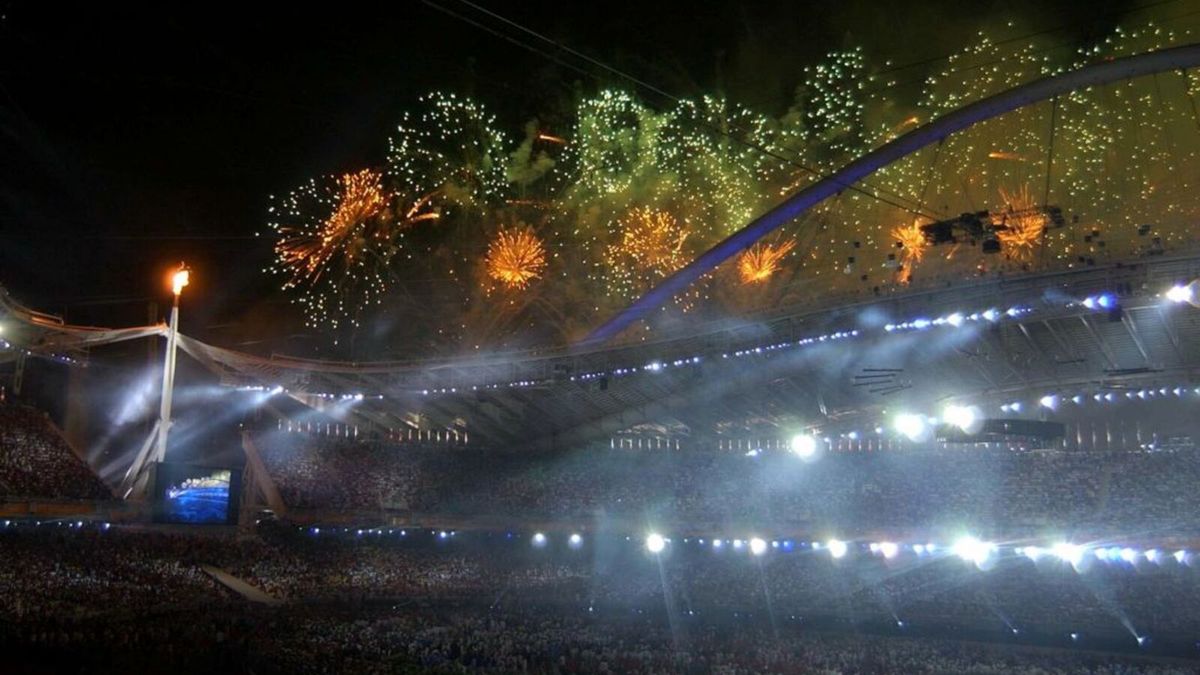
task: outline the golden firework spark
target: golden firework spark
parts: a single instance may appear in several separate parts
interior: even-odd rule
[[[765,282],[769,278],[778,270],[784,257],[794,249],[796,242],[793,238],[778,244],[768,244],[760,243],[756,244],[739,256],[738,269],[741,280],[744,285],[751,285]]]
[[[607,246],[604,253],[604,261],[609,274],[610,288],[623,297],[631,297],[639,294],[686,265],[689,259],[685,244],[691,233],[687,224],[676,219],[671,213],[646,207],[633,209],[618,221],[621,235],[619,240]],[[676,298],[677,303],[689,308],[691,300],[684,294]]]
[[[903,252],[903,271],[900,281],[907,284],[911,279],[916,265],[922,260],[929,245],[918,221],[914,220],[910,225],[894,228],[891,233],[892,237],[901,244]]]
[[[293,231],[278,242],[276,250],[283,267],[292,271],[292,284],[316,281],[327,265],[339,252],[345,256],[347,264],[351,264],[362,253],[362,247],[354,243],[363,239],[363,226],[385,209],[388,200],[382,187],[381,174],[370,169],[364,169],[358,172],[345,174],[338,181],[340,190],[334,210],[315,232],[309,230]]]
[[[690,232],[668,212],[646,208],[632,210],[620,223],[622,234],[620,241],[608,247],[606,257],[610,262],[625,257],[645,267],[658,269],[665,276],[677,270],[687,262],[683,249]]]
[[[1016,161],[1026,161],[1024,157],[1017,153],[1006,151],[993,151],[988,153],[988,157],[992,159],[996,159]]]
[[[1013,194],[1000,188],[1000,195],[1004,205],[1001,211],[991,213],[993,221],[1003,223],[1003,229],[998,229],[996,234],[1007,256],[1014,259],[1027,259],[1041,240],[1046,228],[1047,217],[1043,210],[1039,208],[1026,185]]]
[[[919,124],[919,118],[914,115],[902,121],[890,129],[887,134],[889,138],[893,138],[909,126],[913,126]]]
[[[545,250],[542,240],[529,227],[500,230],[489,246],[486,261],[487,272],[491,278],[512,289],[524,289],[531,280],[540,277],[546,265]]]
[[[283,289],[300,289],[299,302],[305,306],[308,323],[315,326],[326,322],[335,327],[367,305],[376,304],[390,284],[389,264],[402,246],[396,240],[403,230],[419,222],[439,219],[440,215],[433,207],[435,192],[402,205],[396,194],[385,189],[382,173],[371,169],[364,169],[332,179],[324,185],[315,180],[289,194],[273,212],[279,219],[268,223],[276,234],[274,271],[285,278]]]
[[[566,145],[567,143],[566,139],[543,132],[539,132],[536,139],[560,145]]]

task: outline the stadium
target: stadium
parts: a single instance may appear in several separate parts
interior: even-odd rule
[[[80,146],[45,79],[68,72],[49,60],[12,79],[0,122],[27,168],[0,172],[0,509],[0,635],[6,672],[1047,673],[1191,673],[1200,670],[1200,471],[1200,7],[1189,0],[1004,12],[971,16],[940,2],[923,9],[981,32],[935,40],[914,27],[901,60],[851,7],[820,15],[863,46],[780,46],[804,66],[774,71],[730,57],[704,93],[686,95],[656,63],[673,53],[690,78],[720,38],[745,51],[801,10],[719,3],[698,22],[711,46],[662,27],[649,47],[626,19],[556,7],[558,25],[539,9],[438,0],[401,14],[420,28],[411,45],[375,47],[376,29],[340,17],[323,29],[362,36],[347,53],[328,35],[289,68],[257,69],[288,52],[286,36],[202,38],[212,18],[171,14],[180,41],[153,36],[167,79],[83,83],[132,97],[124,113],[99,111]],[[371,116],[386,117],[383,159],[314,120],[346,102],[269,103],[266,92],[379,87],[395,76],[406,95],[350,119],[365,136]],[[134,232],[88,218],[157,219],[158,207],[123,202],[122,189],[173,204],[169,167],[194,165],[178,177],[231,213],[250,203],[250,225],[191,224]],[[268,135],[249,111],[265,108],[308,120],[285,148],[233,162],[237,105],[250,135]],[[154,153],[211,123],[219,138],[187,141],[195,157],[62,179],[81,147],[95,163]],[[438,91],[405,66],[365,64],[373,49],[405,59],[452,35],[473,59],[441,55]],[[14,9],[11,33],[42,47],[98,38],[57,34],[43,9]],[[140,107],[174,123],[122,131],[117,121]],[[353,86],[321,70],[341,57],[359,65]],[[193,40],[237,66],[190,62]],[[239,99],[180,117],[174,106]],[[312,21],[292,16],[278,24],[306,36]],[[342,137],[337,161],[311,149]],[[316,161],[322,176],[282,185]],[[250,70],[260,73],[252,94],[236,93]],[[25,49],[4,47],[16,62],[35,67]],[[131,30],[94,16],[105,34]],[[140,17],[130,26],[161,27],[161,17]],[[769,77],[786,85],[771,103]]]

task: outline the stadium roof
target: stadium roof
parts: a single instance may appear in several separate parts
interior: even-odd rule
[[[1167,288],[1200,276],[1200,256],[1154,258],[1060,272],[969,282],[945,282],[944,287],[879,298],[842,299],[815,306],[794,308],[750,321],[731,321],[655,342],[586,351],[553,350],[410,362],[334,362],[248,354],[181,337],[179,346],[233,386],[283,390],[298,401],[341,418],[381,429],[456,429],[492,446],[564,447],[601,439],[641,424],[682,425],[698,433],[723,425],[789,428],[819,424],[900,404],[914,405],[967,396],[995,397],[1033,389],[1120,388],[1139,382],[1188,382],[1200,363],[1200,312],[1171,304],[1161,296]],[[21,306],[1,294],[3,311],[19,325],[8,337],[18,350],[69,358],[83,354],[92,345],[165,333],[163,325],[116,330],[70,326]]]

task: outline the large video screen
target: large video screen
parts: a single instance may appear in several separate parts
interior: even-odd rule
[[[240,493],[240,477],[238,472],[229,468],[219,468],[173,463],[158,464],[156,479],[156,521],[172,523],[207,524],[236,524],[237,518],[236,498]]]

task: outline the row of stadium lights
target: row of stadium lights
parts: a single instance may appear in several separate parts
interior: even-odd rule
[[[1070,543],[1057,543],[1047,549],[1035,546],[1013,547],[1013,553],[1036,562],[1047,557],[1055,557],[1079,571],[1083,568],[1089,552],[1099,561],[1122,562],[1135,565],[1143,559],[1150,563],[1161,564],[1167,556],[1156,548],[1140,551],[1132,548],[1102,547],[1090,548]],[[967,536],[960,539],[949,549],[952,554],[983,569],[1000,552],[998,545]],[[772,540],[769,545],[763,538],[753,537],[746,540],[710,539],[713,550],[720,550],[727,545],[737,550],[745,549],[755,556],[763,556],[769,548],[792,552],[797,545],[791,540]],[[904,548],[919,556],[934,555],[943,550],[935,543],[904,545],[886,541],[866,543],[865,550],[889,560],[897,557]],[[833,559],[842,559],[852,551],[851,547],[863,545],[834,539],[823,542],[809,542],[812,551],[827,550]],[[112,528],[110,522],[91,523],[83,521],[35,521],[36,528],[45,525],[82,530],[87,524],[94,524],[104,532]],[[657,533],[650,533],[643,542],[647,551],[657,556],[664,552],[671,539]],[[391,534],[408,537],[408,529],[361,528],[353,530],[357,536]],[[530,537],[534,548],[545,548],[550,542],[548,535],[538,532]],[[1178,564],[1191,565],[1192,555],[1183,549],[1170,555]],[[580,533],[571,533],[567,540],[569,548],[576,550],[583,548],[584,540]],[[430,534],[441,541],[457,537],[457,530],[430,530]],[[3,529],[19,526],[21,521],[3,520]],[[1144,646],[1150,638],[1145,635],[1135,635],[1138,646]],[[1077,631],[1068,634],[1072,641],[1078,641],[1081,636]],[[314,535],[321,534],[321,527],[312,527],[307,530]],[[907,623],[896,617],[896,627],[905,628]],[[350,528],[333,527],[332,531],[350,532]],[[705,538],[696,538],[697,545],[708,545]],[[1021,631],[1009,625],[1014,636]],[[684,543],[691,543],[693,538],[683,538]],[[512,539],[514,535],[508,532],[507,538]],[[590,605],[588,611],[595,611]]]
[[[948,546],[931,543],[902,544],[888,541],[862,543],[831,539],[824,542],[801,542],[800,546],[815,551],[828,551],[832,559],[842,559],[856,549],[891,560],[908,550],[917,556],[935,555],[945,551],[984,570],[989,569],[989,564],[1002,552],[999,545],[970,536],[964,536]],[[1071,565],[1077,571],[1085,570],[1089,556],[1103,562],[1120,562],[1135,565],[1144,560],[1149,563],[1162,564],[1168,557],[1183,565],[1190,565],[1194,556],[1182,549],[1170,554],[1154,548],[1145,550],[1115,546],[1094,548],[1079,544],[1059,542],[1047,547],[1031,546],[1017,546],[1010,549],[1015,555],[1025,557],[1035,562],[1045,558],[1055,558]],[[748,550],[752,555],[760,556],[773,549],[791,552],[798,545],[791,540],[773,540],[769,542],[759,537],[745,539],[724,539],[684,538],[684,543],[694,542],[699,545],[710,545],[715,551],[730,546],[736,550]],[[650,553],[661,554],[672,540],[657,533],[650,533],[645,540],[645,547]],[[538,532],[533,539],[534,546],[545,546],[546,537]]]
[[[1002,317],[1016,318],[1033,312],[1033,308],[1023,307],[1012,307],[1004,312],[994,309],[989,309],[982,312],[967,314],[956,312],[949,315],[932,319],[924,318],[919,318],[912,321],[896,324],[886,324],[884,329],[887,333],[920,330],[924,330],[933,327],[946,325],[957,328],[969,322],[986,321],[992,323],[999,321]]]
[[[947,326],[958,327],[969,321],[985,320],[994,323],[1005,317],[1015,318],[1034,312],[1032,308],[1014,306],[1002,312],[994,308],[966,315],[956,313],[934,319],[921,319],[899,324],[886,324],[885,331],[919,330],[933,326]],[[630,366],[569,376],[569,381],[587,382],[604,378],[613,378],[644,373],[658,373],[668,369],[695,366],[703,361],[699,355],[670,361],[653,361],[641,366]],[[721,354],[721,360],[766,354],[785,349],[805,347],[859,337],[863,334],[858,330],[837,332],[728,352]],[[542,378],[471,386],[470,391],[539,386],[554,383],[555,378]],[[421,395],[451,394],[459,392],[458,386],[422,390]],[[339,398],[336,394],[315,394],[325,398]],[[266,388],[248,388],[261,390]],[[358,394],[359,401],[362,395]]]
[[[952,405],[945,408],[941,418],[910,413],[900,413],[893,418],[893,430],[910,441],[927,440],[932,430],[942,422],[970,433],[977,431],[983,414],[978,406]],[[1113,392],[1072,395],[1048,394],[1038,398],[1037,406],[1056,411],[1063,402],[1070,402],[1080,406],[1085,405],[1089,399],[1097,403],[1112,403],[1121,399]],[[358,427],[331,423],[293,422],[289,420],[286,424],[281,420],[278,425],[281,430],[302,432],[351,437],[358,437]],[[1182,398],[1189,393],[1200,397],[1200,387],[1176,386],[1124,391],[1122,397],[1129,400],[1142,401],[1171,397]],[[829,446],[835,439],[799,433],[785,447],[801,458],[807,460],[815,457],[822,443]],[[465,433],[461,436],[455,431],[447,431],[444,440],[440,432],[416,430],[416,439],[443,442],[466,443]],[[1021,400],[999,405],[1000,411],[1006,413],[1020,413],[1026,406]],[[774,442],[769,440],[747,450],[745,456],[758,457]],[[858,431],[851,431],[840,436],[854,442],[862,437]],[[620,447],[635,448],[635,439],[620,439]],[[647,442],[646,448],[662,448],[662,438]],[[679,439],[666,439],[666,447],[679,449]],[[885,432],[884,427],[875,427],[875,436],[882,436]],[[610,439],[610,447],[618,447],[618,439]],[[642,439],[636,439],[636,447],[642,448]],[[408,439],[413,441],[414,431],[410,429]]]
[[[920,319],[900,324],[887,324],[884,332],[891,333],[897,331],[926,328],[946,325],[958,327],[969,321],[987,320],[994,323],[1006,316],[1013,318],[1033,312],[1029,307],[1013,307],[1003,312],[994,308],[966,315],[959,313],[933,319]],[[776,343],[722,353],[719,357],[723,360],[768,354],[781,350],[801,348],[860,337],[864,333],[855,329]],[[569,381],[589,381],[603,378],[628,376],[643,373],[658,373],[673,368],[694,366],[702,362],[702,357],[697,355],[672,361],[653,361],[642,366],[623,367],[605,371],[598,371],[570,376]],[[536,386],[553,383],[554,378],[535,380],[525,380],[471,387],[471,390]],[[423,395],[455,393],[459,390],[454,387],[421,390]]]
[[[935,556],[946,551],[981,570],[987,571],[1002,552],[1001,545],[964,535],[948,547],[930,542],[926,543],[904,544],[887,541],[863,543],[831,539],[824,542],[800,542],[799,547],[815,551],[827,551],[832,559],[841,560],[857,549],[891,561],[907,550],[918,557]],[[1010,547],[1013,554],[1037,563],[1044,559],[1052,558],[1069,565],[1077,572],[1087,570],[1091,558],[1101,562],[1122,563],[1135,567],[1142,562],[1161,566],[1169,557],[1180,565],[1191,565],[1195,556],[1182,548],[1170,554],[1154,548],[1143,550],[1119,546],[1093,547],[1059,541],[1047,547],[1032,545]],[[698,538],[684,537],[683,543],[709,547],[718,552],[727,547],[761,557],[772,549],[790,553],[798,547],[797,543],[789,539],[768,541],[758,536],[745,539]],[[661,534],[652,532],[644,538],[644,550],[657,557],[664,553],[673,540]],[[535,532],[530,539],[531,546],[538,549],[549,547],[550,539],[544,532]],[[576,551],[584,547],[584,537],[578,533],[571,533],[567,539],[568,547]],[[431,535],[441,540],[451,539],[458,534],[455,530],[430,530]],[[383,535],[383,528],[356,529],[357,536],[367,534]],[[1137,644],[1145,647],[1150,637],[1134,634]],[[1073,643],[1081,638],[1077,631],[1068,634]],[[896,627],[906,628],[905,622],[896,616]],[[1021,632],[1010,624],[1009,629],[1015,635]],[[319,534],[320,528],[313,527],[309,532]],[[399,530],[400,536],[407,536],[408,530]],[[511,539],[515,536],[510,531],[506,538]],[[397,532],[389,528],[388,534]]]
[[[470,433],[454,429],[417,429],[410,427],[394,428],[390,426],[384,439],[390,442],[406,442],[435,443],[445,445],[468,445],[470,441]],[[353,424],[306,420],[296,421],[296,420],[280,418],[277,422],[277,430],[284,432],[350,438],[357,438],[359,434],[359,425]]]
[[[886,333],[916,331],[945,326],[956,328],[972,322],[996,323],[1005,318],[1017,318],[1034,313],[1034,308],[1026,306],[1014,306],[1004,310],[992,308],[970,313],[956,312],[936,318],[917,318],[906,322],[885,324],[884,329]],[[861,336],[860,330],[852,330],[734,351],[722,354],[720,358],[725,359],[764,354],[783,349],[801,347]],[[671,367],[682,367],[695,365],[701,362],[700,355],[668,362],[655,361],[640,367],[636,366],[618,368],[607,371],[598,371],[570,377],[570,381],[586,381],[608,377],[617,377],[647,372],[659,372]],[[1067,307],[1080,306],[1092,311],[1106,311],[1118,306],[1118,298],[1113,293],[1102,293],[1069,303]],[[1175,303],[1194,303],[1200,293],[1194,282],[1187,286],[1174,286],[1163,294],[1166,299]],[[525,380],[471,387],[471,390],[535,386],[552,383],[553,379]],[[459,390],[455,387],[422,390],[423,395],[455,393]]]
[[[1036,312],[1032,307],[1017,305],[1004,310],[992,308],[970,313],[955,312],[936,318],[917,318],[906,322],[885,324],[885,333],[911,332],[946,326],[957,328],[970,323],[996,323],[1006,318],[1019,318]],[[657,360],[640,366],[630,366],[569,376],[568,380],[582,382],[647,373],[658,373],[671,368],[692,367],[702,363],[702,357],[697,355],[668,361]],[[800,348],[862,336],[860,330],[850,330],[749,348],[720,354],[723,360],[760,355],[791,348]],[[1200,305],[1200,279],[1187,285],[1176,285],[1164,292],[1163,297],[1170,303]],[[1118,299],[1113,293],[1100,293],[1067,304],[1068,307],[1080,306],[1092,311],[1107,311],[1118,307]],[[471,386],[470,391],[541,386],[556,382],[556,378],[540,378]],[[313,393],[309,395],[328,400],[359,401],[366,399],[383,399],[383,395]],[[248,391],[266,392],[270,394],[291,393],[283,387],[248,386],[239,388]],[[460,390],[457,386],[421,390],[421,395],[454,394]]]
[[[1069,564],[1078,571],[1085,570],[1089,555],[1100,561],[1126,563],[1134,566],[1143,560],[1159,565],[1169,557],[1179,564],[1190,565],[1194,556],[1182,549],[1169,554],[1155,548],[1141,550],[1128,547],[1110,546],[1089,547],[1084,545],[1060,542],[1046,548],[1034,545],[1012,547],[1012,552],[1036,562],[1044,558],[1052,557]],[[823,542],[811,541],[806,545],[813,551],[826,550],[833,559],[842,559],[856,546],[889,560],[898,556],[902,550],[910,550],[918,556],[934,555],[945,548],[934,543],[900,544],[887,541],[862,544],[833,539]],[[793,540],[773,540],[769,543],[758,536],[746,539],[696,538],[685,537],[682,542],[709,545],[716,551],[728,546],[736,550],[744,549],[756,556],[764,555],[770,548],[791,552],[797,547]],[[998,545],[965,535],[947,549],[954,555],[983,569],[1001,551]],[[651,553],[660,555],[673,540],[658,533],[650,533],[644,540],[645,548]],[[392,534],[408,537],[408,529],[360,528],[353,531],[358,536]],[[545,548],[551,540],[545,533],[537,532],[531,536],[531,544],[536,548]],[[430,535],[442,541],[457,537],[457,530],[430,530]],[[44,524],[81,530],[87,523],[83,521],[60,521]],[[572,533],[567,537],[568,546],[573,549],[582,548],[584,540],[580,533]],[[19,521],[3,520],[3,527],[8,528],[17,525]],[[96,525],[103,530],[111,529],[111,523],[103,522]],[[310,533],[320,535],[321,527],[310,527]],[[40,527],[44,521],[35,521],[34,525]],[[350,528],[339,528],[344,533]],[[510,540],[515,535],[508,533]]]
[[[941,423],[956,427],[967,433],[978,431],[984,419],[980,407],[968,405],[951,405],[946,407],[941,418],[909,413],[898,414],[893,421],[895,430],[910,440],[918,441],[927,439],[932,429]],[[1037,399],[1036,406],[1056,412],[1065,401],[1080,406],[1086,405],[1089,400],[1101,404],[1113,403],[1121,399],[1140,401],[1175,398],[1180,400],[1189,394],[1200,396],[1200,387],[1178,385],[1173,387],[1145,388],[1120,392],[1078,393],[1069,396],[1057,393],[1046,394]],[[1004,413],[1021,413],[1025,408],[1023,401],[1013,401],[999,406],[999,410]]]
[[[1069,396],[1056,393],[1046,394],[1038,399],[1038,406],[1056,411],[1062,402],[1070,402],[1076,405],[1084,405],[1089,398],[1096,403],[1113,403],[1119,398],[1116,392],[1086,394],[1080,393]],[[1200,395],[1200,387],[1177,386],[1171,387],[1164,387],[1156,388],[1143,388],[1136,391],[1130,390],[1122,392],[1123,399],[1132,400],[1143,400],[1174,397],[1181,398],[1188,393]],[[1000,406],[1003,412],[1020,412],[1022,405],[1020,401]]]
[[[1005,317],[1016,318],[1035,312],[1031,307],[1014,306],[1002,312],[994,308],[968,314],[957,312],[933,319],[923,318],[896,324],[886,324],[884,329],[887,333],[926,329],[931,327],[946,326],[957,328],[969,322],[985,321],[995,323]],[[722,354],[722,359],[767,353],[782,349],[802,347],[861,336],[859,330],[851,330],[741,350]],[[698,365],[701,361],[700,355],[668,362],[655,361],[640,367],[635,366],[571,376],[569,381],[587,381],[607,377],[616,377],[644,372],[659,372],[671,367],[684,367]],[[1169,303],[1200,306],[1200,279],[1185,285],[1176,284],[1162,294]],[[1117,297],[1110,293],[1101,293],[1067,305],[1079,305],[1091,310],[1108,310],[1117,307]],[[554,379],[539,379],[471,386],[471,390],[536,386],[552,383]],[[309,395],[328,400],[359,401],[366,399],[384,399],[382,395],[367,396],[361,393],[314,393]],[[290,392],[278,385],[273,387],[259,386],[238,387],[244,391],[264,392],[270,395]],[[458,387],[421,390],[423,395],[457,393]],[[78,364],[77,360],[61,354],[50,354],[48,358],[69,365]],[[0,337],[0,350],[12,350],[15,345]],[[29,350],[17,348],[25,356],[38,356]]]
[[[956,427],[967,433],[976,432],[984,414],[979,407],[967,405],[951,405],[945,408],[941,418],[910,413],[900,413],[893,418],[893,430],[910,441],[926,440],[933,428],[943,423]],[[1144,401],[1173,397],[1180,399],[1189,394],[1200,396],[1200,388],[1188,385],[1123,391],[1119,397],[1116,392],[1080,393],[1069,396],[1057,393],[1047,394],[1037,399],[1037,406],[1055,411],[1066,401],[1082,407],[1090,400],[1096,403],[1114,403],[1122,398],[1134,401]],[[294,424],[289,420],[286,424],[286,430],[350,437],[358,435],[358,426],[327,423],[299,422]],[[792,438],[787,448],[804,460],[815,456],[822,442],[827,445],[833,442],[833,438],[799,434]],[[415,430],[416,440],[449,441],[466,443],[465,433],[460,437],[457,431],[447,431],[444,440],[440,432]],[[1006,413],[1021,413],[1026,407],[1022,400],[999,405],[999,411]],[[744,454],[749,457],[758,457],[773,442],[768,440],[759,447],[753,447]],[[841,436],[854,442],[862,436],[858,431],[851,431]],[[646,448],[659,448],[663,447],[662,438],[647,442]],[[666,447],[679,449],[679,439],[666,439]],[[620,439],[620,447],[634,447],[635,439]],[[876,437],[885,434],[884,427],[875,427]],[[618,439],[610,439],[610,447],[618,447]],[[414,430],[409,429],[408,439],[413,440]],[[636,439],[638,448],[642,448],[641,439]],[[356,395],[353,400],[362,400],[362,395]],[[278,423],[282,430],[285,426],[282,420]]]
[[[41,357],[49,359],[56,362],[68,365],[77,365],[79,361],[71,357],[62,354],[52,353],[47,355],[39,354],[23,348],[16,347],[11,343],[0,337],[0,351],[5,351],[14,350],[27,357]]]
[[[980,321],[997,322],[1006,317],[1014,318],[1034,312],[1032,308],[1015,306],[1003,311],[993,308],[969,314],[956,313],[933,319],[918,318],[912,321],[898,324],[887,324],[883,329],[888,333],[909,330],[920,330],[935,326],[946,326],[959,327],[970,321]],[[723,360],[768,354],[781,350],[801,348],[861,337],[863,332],[856,330],[841,331],[790,341],[786,341],[723,353],[719,356]],[[641,366],[622,367],[604,371],[598,371],[570,376],[569,381],[588,381],[647,373],[658,373],[668,369],[694,366],[702,362],[702,357],[698,355],[671,361],[653,361]],[[471,390],[536,386],[554,383],[554,378],[532,379],[470,387]],[[456,393],[459,388],[448,387],[422,390],[423,395]]]
[[[957,328],[972,322],[996,323],[1005,318],[1018,318],[1036,312],[1032,307],[1018,305],[1002,310],[995,308],[969,313],[956,312],[936,318],[917,318],[906,322],[886,324],[883,330],[887,333],[924,330],[928,328],[946,326]],[[759,355],[783,349],[802,347],[833,341],[858,337],[862,334],[858,329],[739,350],[721,354],[722,359]],[[571,381],[585,381],[602,378],[637,374],[641,372],[659,372],[670,367],[692,366],[701,362],[700,355],[669,362],[655,361],[640,367],[624,367],[606,371],[593,372],[570,377]],[[1090,310],[1109,310],[1117,307],[1118,299],[1113,293],[1102,293],[1069,303],[1067,307],[1080,306]],[[1163,295],[1172,302],[1192,302],[1197,295],[1194,282],[1188,286],[1175,286]],[[470,387],[472,390],[530,386],[552,383],[552,379],[526,380]],[[457,392],[457,387],[422,390],[425,395]]]
[[[384,395],[365,395],[361,393],[345,393],[341,394],[319,393],[311,393],[298,390],[297,395],[304,395],[324,400],[347,402],[356,402],[366,400],[382,400]],[[246,385],[237,387],[238,391],[261,393],[271,396],[284,393],[294,393],[279,385],[269,387],[261,385]]]
[[[994,307],[971,313],[956,312],[937,318],[919,318],[906,322],[884,325],[885,333],[912,331],[944,326],[956,328],[972,322],[996,323],[1005,318],[1018,318],[1036,312],[1031,306],[1014,306],[1002,311]],[[803,347],[832,341],[860,337],[860,330],[851,330],[735,351],[721,354],[722,359],[759,355],[783,349]],[[656,373],[671,367],[685,367],[701,363],[700,355],[668,362],[655,361],[643,366],[622,367],[607,371],[598,371],[570,377],[570,381],[586,381],[607,377],[616,377],[647,372]],[[1200,279],[1185,285],[1175,285],[1161,295],[1170,303],[1200,305]],[[1086,297],[1067,304],[1068,308],[1079,306],[1094,311],[1107,311],[1118,307],[1118,298],[1114,294],[1106,292]],[[471,390],[524,387],[554,383],[553,379],[525,380],[471,387]],[[452,387],[422,390],[423,395],[456,393],[459,389]]]
[[[65,527],[69,529],[83,529],[85,525],[92,524],[104,531],[111,529],[112,525],[108,522],[93,523],[92,521],[80,521],[58,520],[42,522],[41,520],[32,522],[35,527],[40,527],[44,525],[56,527]],[[28,521],[18,521],[7,519],[2,521],[3,528],[18,527],[23,523],[28,524]]]
[[[717,552],[727,548],[761,556],[772,550],[791,552],[798,548],[816,551],[827,551],[832,559],[840,560],[857,549],[890,560],[908,551],[917,556],[931,556],[947,552],[985,571],[1002,551],[1001,545],[965,535],[949,546],[930,542],[909,544],[888,541],[872,542],[858,542],[833,539],[798,543],[790,539],[774,540],[754,536],[743,539],[684,537],[682,543],[710,547]],[[1182,565],[1192,565],[1194,555],[1183,549],[1168,553],[1156,548],[1142,550],[1129,547],[1111,546],[1090,547],[1086,545],[1059,542],[1045,547],[1034,545],[1010,547],[1010,552],[1036,562],[1046,558],[1054,558],[1071,565],[1077,572],[1086,569],[1089,557],[1104,562],[1121,562],[1132,565],[1142,562],[1161,564],[1169,557]],[[324,532],[345,533],[354,532],[356,536],[409,535],[409,529],[383,528],[335,528],[326,528]],[[656,555],[664,552],[674,539],[652,531],[643,541],[646,551]],[[535,548],[545,548],[552,542],[548,535],[539,531],[530,536],[530,544]],[[443,541],[458,537],[458,530],[429,530],[429,535]],[[571,533],[567,538],[568,547],[579,550],[585,543],[581,533]],[[313,535],[322,534],[322,527],[309,527],[308,532]],[[516,536],[510,532],[505,537],[511,540]],[[632,541],[632,537],[626,536],[626,541]],[[4,521],[6,528],[11,521]]]

